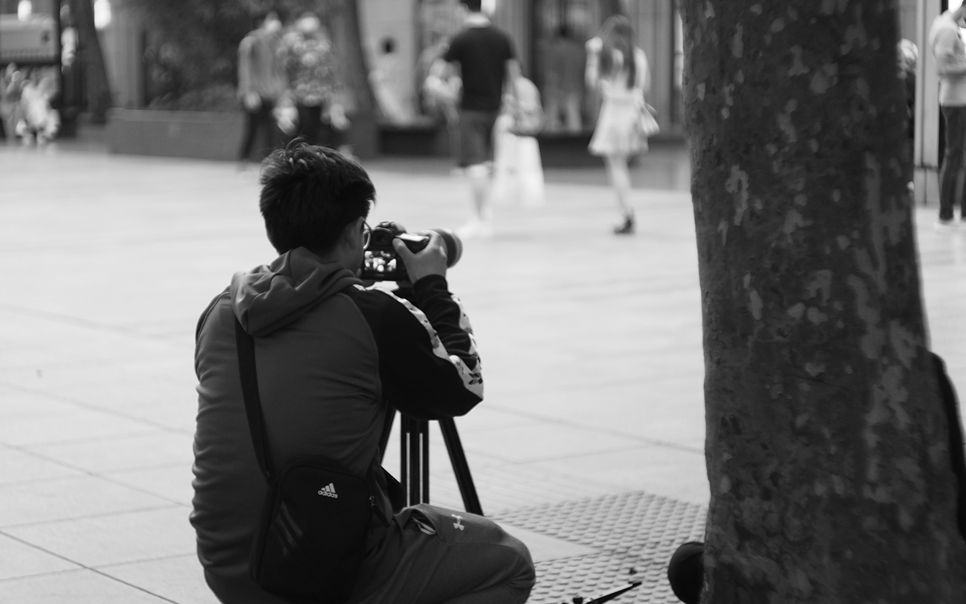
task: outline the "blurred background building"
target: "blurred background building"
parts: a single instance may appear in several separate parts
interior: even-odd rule
[[[235,110],[233,50],[196,57],[183,52],[191,44],[173,45],[158,21],[159,11],[168,10],[174,20],[180,16],[182,1],[136,0],[0,0],[0,68],[10,63],[56,71],[62,95],[56,100],[65,122],[62,135],[69,136],[75,116],[91,113],[100,101],[120,110],[159,108]],[[656,108],[662,137],[684,139],[682,86],[683,34],[675,0],[489,0],[486,4],[496,24],[511,33],[525,74],[541,89],[544,106],[554,107],[564,69],[560,66],[578,64],[583,42],[594,35],[606,17],[618,11],[627,14],[634,23],[638,44],[648,55],[652,79],[647,101]],[[337,45],[348,54],[361,47],[364,58],[354,63],[373,69],[391,60],[391,86],[401,108],[388,120],[382,117],[380,146],[385,150],[418,149],[421,136],[432,152],[445,138],[421,91],[428,64],[459,26],[458,0],[354,0],[353,12],[358,21],[358,36],[343,22],[332,28]],[[597,111],[597,99],[578,82],[579,120],[555,119],[541,136],[543,144],[573,142],[569,150],[583,154]],[[938,113],[927,110],[935,95],[930,87],[931,75],[921,65],[916,104],[927,113],[917,116],[917,164],[938,164]],[[900,35],[921,47],[929,21],[953,0],[898,0]],[[193,5],[210,8],[216,25],[238,38],[250,23],[242,21],[242,13],[263,0],[230,3],[196,0]],[[313,7],[337,19],[353,0],[278,0],[285,7]],[[193,90],[191,100],[174,107],[170,101],[193,78],[206,82],[207,90]],[[570,33],[571,60],[561,62],[560,32]],[[93,64],[102,64],[106,82],[101,85]],[[200,25],[181,18],[185,31]],[[207,73],[191,73],[204,63],[210,64]]]

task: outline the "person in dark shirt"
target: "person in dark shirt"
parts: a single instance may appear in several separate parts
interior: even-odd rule
[[[446,81],[457,70],[462,83],[459,105],[459,136],[458,163],[470,180],[473,211],[471,221],[457,232],[463,237],[490,237],[493,232],[490,198],[491,172],[493,157],[493,130],[502,105],[504,92],[514,96],[516,87],[509,85],[521,76],[512,41],[508,35],[494,26],[483,12],[480,0],[462,0],[461,4],[465,10],[464,27],[451,41],[445,53],[433,68],[433,73]]]
[[[388,413],[396,409],[416,418],[439,419],[465,414],[483,399],[483,377],[472,328],[464,311],[447,286],[445,245],[435,232],[425,249],[414,255],[398,238],[393,242],[411,281],[408,300],[377,286],[365,287],[357,277],[371,233],[366,222],[376,191],[364,168],[334,150],[297,141],[272,153],[262,166],[260,206],[269,240],[280,255],[268,264],[237,274],[203,313],[197,327],[195,361],[199,402],[194,445],[194,499],[190,520],[196,531],[198,553],[209,587],[223,602],[279,604],[286,601],[262,589],[249,575],[250,555],[268,485],[257,461],[246,417],[235,339],[235,320],[254,339],[255,365],[270,456],[280,468],[306,457],[322,458],[346,472],[369,479],[376,489],[364,557],[354,583],[337,587],[352,590],[352,603],[471,601],[512,603],[525,602],[536,578],[527,546],[482,516],[422,504],[399,510],[393,508],[389,495],[391,480],[381,466],[380,444]]]
[[[238,159],[242,163],[252,160],[261,161],[278,142],[273,112],[284,90],[284,84],[276,53],[282,25],[279,15],[274,11],[267,11],[260,15],[257,27],[243,38],[238,47],[238,95],[246,117]],[[262,147],[256,149],[255,144],[260,137]]]

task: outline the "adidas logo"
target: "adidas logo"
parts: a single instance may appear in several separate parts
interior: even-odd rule
[[[337,499],[339,497],[336,491],[333,483],[329,483],[329,484],[319,489],[318,495],[332,498]]]

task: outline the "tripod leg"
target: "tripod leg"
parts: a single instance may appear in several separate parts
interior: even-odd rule
[[[429,461],[428,438],[428,422],[403,415],[401,419],[401,442],[402,456],[401,481],[406,493],[406,505],[412,505],[429,502]]]
[[[396,413],[395,409],[390,405],[387,410],[382,433],[380,439],[380,449],[382,458],[384,459]]]
[[[450,459],[466,511],[474,514],[483,515],[481,505],[472,478],[465,454],[453,418],[443,418],[438,421]]]

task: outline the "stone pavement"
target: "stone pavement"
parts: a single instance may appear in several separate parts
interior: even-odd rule
[[[194,537],[188,522],[194,413],[193,332],[199,313],[235,272],[271,259],[257,210],[257,174],[231,164],[109,155],[97,146],[63,143],[47,150],[0,146],[0,269],[6,281],[0,304],[0,602],[212,603],[194,554]],[[547,203],[540,207],[498,206],[496,237],[466,242],[463,259],[450,273],[451,288],[462,298],[476,330],[487,382],[487,401],[457,423],[485,512],[506,524],[532,547],[539,574],[533,602],[559,602],[639,576],[646,584],[614,602],[673,602],[660,573],[674,543],[699,535],[709,488],[704,471],[701,326],[697,270],[686,151],[658,147],[636,167],[634,200],[640,222],[638,235],[622,239],[609,234],[615,211],[602,169],[579,168],[547,172]],[[384,158],[367,163],[380,196],[370,223],[392,218],[411,228],[458,226],[467,214],[467,191],[440,160]],[[966,287],[966,232],[933,232],[934,209],[917,208],[924,291],[936,351],[945,357],[954,380],[966,370],[966,338],[958,318]],[[462,504],[438,433],[432,425],[432,502],[458,509]],[[387,467],[398,469],[398,449],[389,446]]]

